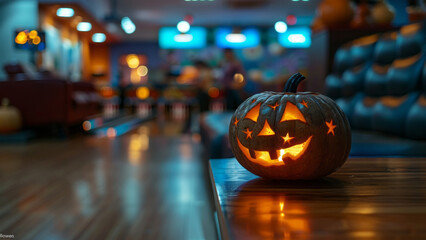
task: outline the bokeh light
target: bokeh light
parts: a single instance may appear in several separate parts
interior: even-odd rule
[[[243,74],[239,73],[235,73],[237,74],[234,74],[234,81],[237,83],[242,83],[244,82],[244,78]]]
[[[139,99],[143,100],[149,97],[150,93],[150,92],[149,88],[145,87],[138,87],[136,91],[136,95]]]
[[[23,31],[22,31],[18,33],[15,39],[15,42],[18,44],[25,44],[27,41],[27,34]]]
[[[141,77],[143,77],[147,75],[148,73],[148,68],[144,65],[140,66],[137,68],[137,74]]]
[[[88,121],[84,121],[82,126],[85,131],[87,131],[91,130],[92,126],[90,122]]]
[[[137,55],[133,54],[129,54],[128,56],[127,54],[126,60],[129,67],[130,68],[137,68],[139,65],[139,59]]]
[[[140,79],[141,80],[139,75],[136,69],[131,69],[130,78],[130,79],[133,84],[137,84],[140,83]]]
[[[30,31],[30,33],[28,35],[30,39],[33,39],[37,37],[38,33],[36,30],[34,30]]]
[[[297,19],[296,16],[293,15],[289,15],[286,17],[286,21],[288,25],[295,25],[297,23]]]
[[[186,21],[182,20],[184,21],[180,21],[177,25],[177,28],[179,32],[184,33],[188,32],[190,29],[190,24]]]
[[[33,41],[33,44],[37,45],[41,42],[41,38],[38,36],[37,36],[33,39],[32,43]]]
[[[286,23],[282,21],[277,21],[274,26],[275,30],[279,33],[283,33],[287,31],[287,27],[288,28]]]
[[[219,96],[219,92],[220,93],[218,88],[214,87],[210,87],[208,90],[208,95],[212,98],[216,98]]]

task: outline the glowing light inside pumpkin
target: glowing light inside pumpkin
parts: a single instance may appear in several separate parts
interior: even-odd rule
[[[245,118],[247,118],[253,120],[254,122],[258,122],[257,121],[259,115],[260,107],[261,103],[260,103],[254,107],[246,114]]]
[[[271,128],[267,120],[266,120],[264,125],[262,129],[258,135],[259,136],[266,136],[275,135],[275,133]]]
[[[331,121],[329,122],[326,121],[326,124],[329,129],[328,128],[327,136],[330,132],[331,134],[332,132],[333,136],[335,135],[334,130],[336,127],[336,125],[333,125],[333,120],[329,120]]]
[[[304,107],[308,108],[308,105],[306,101],[304,100],[303,99],[301,103]]]
[[[269,105],[267,106],[271,108],[274,110],[275,112],[275,110],[279,105],[279,103],[277,102],[273,105]]]
[[[293,160],[297,160],[301,156],[302,156],[308,147],[313,136],[310,136],[306,141],[300,144],[295,145],[291,147],[277,150],[278,159],[271,159],[270,155],[268,151],[260,151],[254,150],[255,158],[252,158],[250,154],[250,150],[242,145],[237,137],[237,143],[240,149],[246,158],[253,162],[260,164],[264,166],[270,166],[285,165],[284,159],[289,158]]]
[[[235,119],[234,124],[236,127],[239,121],[236,117]]]
[[[282,137],[284,141],[284,143],[288,142],[289,144],[291,140],[295,138],[294,137],[290,137],[288,132],[287,135],[284,137]]]
[[[282,149],[279,150],[279,154],[278,161],[282,162],[284,157],[288,157],[294,160],[300,157],[304,152],[306,148],[309,144],[311,140],[312,136],[311,136],[304,142],[300,144],[295,145],[291,147]]]
[[[283,114],[280,122],[292,120],[298,120],[302,122],[306,123],[306,121],[303,115],[297,107],[297,106],[290,102],[287,102],[286,105],[285,110]]]
[[[252,138],[252,132],[254,131],[250,131],[248,128],[244,131],[242,132],[246,134],[246,139],[251,138]]]

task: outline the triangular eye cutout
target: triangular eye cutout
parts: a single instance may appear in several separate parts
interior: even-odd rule
[[[258,104],[258,105],[254,107],[246,114],[245,118],[247,118],[253,120],[254,122],[258,122],[257,121],[259,115],[260,107],[261,103]]]
[[[259,136],[264,136],[275,135],[275,133],[271,128],[267,120],[266,120],[264,125],[262,129],[258,135]]]
[[[306,123],[306,121],[303,115],[297,107],[297,106],[290,102],[287,102],[286,105],[284,112],[280,121],[280,122],[292,120],[298,120],[302,122]]]

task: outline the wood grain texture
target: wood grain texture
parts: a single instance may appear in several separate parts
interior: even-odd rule
[[[424,183],[426,179],[426,158],[352,158],[337,172],[322,180],[308,181],[273,181],[259,178],[241,167],[235,159],[226,159],[210,160],[210,170],[221,229],[223,239],[383,239],[426,239],[426,187]]]
[[[216,239],[208,174],[207,162],[201,160],[201,145],[188,134],[182,134],[183,121],[147,123],[135,131],[117,138],[77,137],[67,140],[42,140],[23,145],[0,145],[0,234],[14,234],[15,239],[188,239]]]

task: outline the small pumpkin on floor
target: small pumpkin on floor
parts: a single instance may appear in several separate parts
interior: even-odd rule
[[[241,165],[251,172],[262,177],[274,179],[313,179],[323,177],[330,174],[343,165],[349,154],[351,143],[351,134],[349,122],[343,112],[334,101],[327,97],[318,93],[306,92],[296,92],[298,84],[306,77],[297,72],[287,81],[284,92],[263,92],[250,97],[239,106],[232,117],[229,129],[229,135],[232,151]]]
[[[7,98],[3,98],[1,102],[0,111],[0,134],[6,134],[16,132],[21,129],[22,121],[21,115],[18,109],[14,107],[9,105],[9,99]]]

